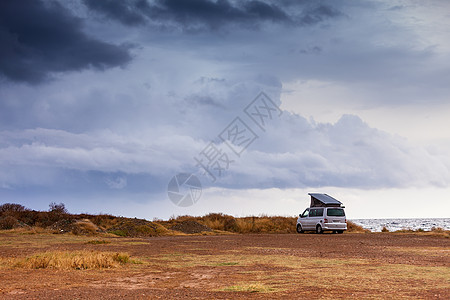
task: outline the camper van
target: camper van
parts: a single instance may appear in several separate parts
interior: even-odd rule
[[[310,207],[305,209],[303,213],[298,216],[296,229],[298,233],[302,233],[305,231],[315,231],[320,234],[326,231],[331,231],[335,233],[343,233],[347,228],[346,218],[344,208],[341,202],[334,198],[326,194],[310,193],[311,201]]]

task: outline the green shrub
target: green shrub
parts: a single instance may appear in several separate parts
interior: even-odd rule
[[[110,231],[110,233],[120,236],[124,237],[128,235],[127,234],[125,231],[121,230],[112,230],[114,231]]]

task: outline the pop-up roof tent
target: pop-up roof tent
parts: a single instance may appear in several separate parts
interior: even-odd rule
[[[341,207],[342,203],[336,199],[326,194],[314,193],[307,194],[311,196],[311,202],[310,207]]]

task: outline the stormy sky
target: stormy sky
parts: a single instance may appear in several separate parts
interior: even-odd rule
[[[426,217],[447,217],[450,210],[450,5],[445,1],[384,1],[142,0],[115,1],[75,0],[67,1],[29,0],[0,2],[0,201],[19,203],[34,209],[47,209],[50,202],[63,202],[71,212],[107,213],[151,219],[183,214],[197,215],[212,212],[221,212],[238,216],[265,214],[272,215],[295,215],[309,205],[307,192],[328,193],[345,203],[349,218]],[[170,201],[167,193],[168,183],[177,173],[193,173],[200,179],[203,188],[201,198],[191,207],[178,207]],[[196,160],[211,149],[212,144],[219,150],[223,170],[214,179],[201,168]],[[248,129],[238,149],[231,147],[224,138],[236,124]],[[260,99],[264,97],[273,110],[259,106],[261,115],[248,113]],[[439,209],[427,209],[431,204]]]

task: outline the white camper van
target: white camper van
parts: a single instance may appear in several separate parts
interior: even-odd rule
[[[336,233],[343,233],[347,228],[346,218],[344,208],[341,202],[334,198],[326,194],[310,193],[311,201],[310,207],[306,209],[302,214],[300,214],[297,220],[297,232],[302,233],[305,231],[316,231],[316,233],[322,233],[325,231],[332,231]]]

